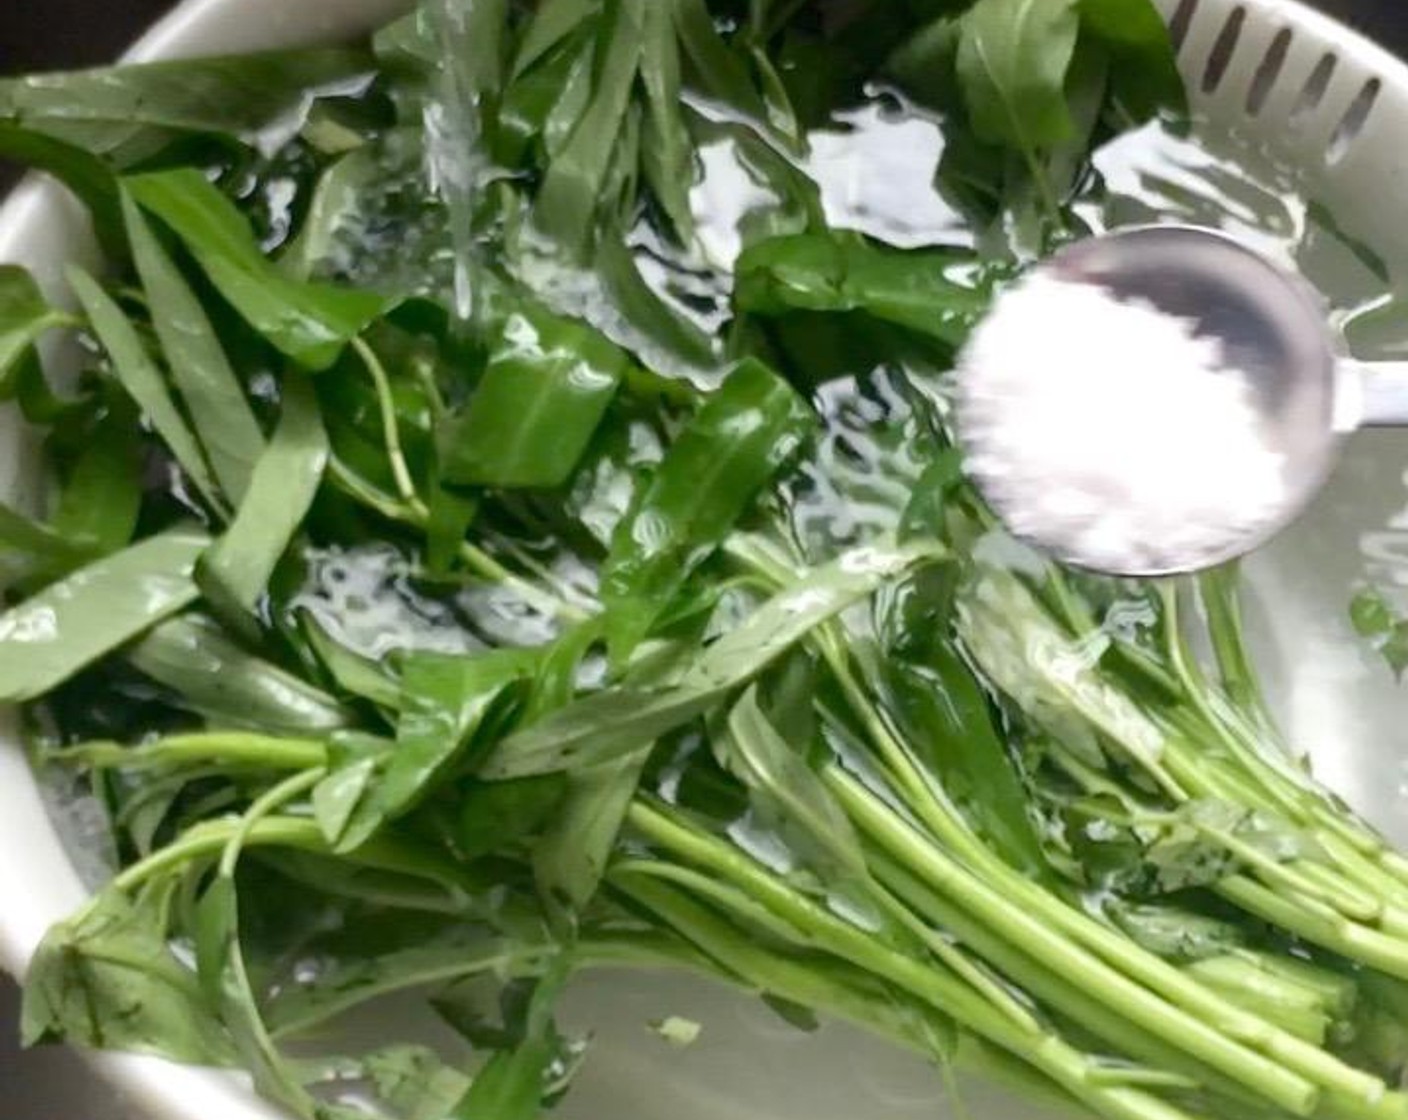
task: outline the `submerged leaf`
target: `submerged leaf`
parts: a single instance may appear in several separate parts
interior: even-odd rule
[[[18,265],[0,264],[0,400],[10,399],[16,391],[15,383],[21,361],[30,351],[33,344],[48,331],[71,322],[71,317],[49,306],[29,273]]]
[[[901,250],[878,245],[855,233],[801,233],[762,241],[745,250],[736,264],[734,303],[737,311],[772,317],[793,311],[830,312],[860,311],[885,321],[934,338],[949,346],[960,346],[989,304],[990,295],[970,253],[946,249]]]

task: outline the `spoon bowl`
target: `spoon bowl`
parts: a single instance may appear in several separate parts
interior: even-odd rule
[[[1021,536],[1064,561],[1088,569],[1129,576],[1163,575],[1207,568],[1253,551],[1284,529],[1307,508],[1334,469],[1344,431],[1363,421],[1363,368],[1341,356],[1321,295],[1303,278],[1221,232],[1194,226],[1162,225],[1127,228],[1067,245],[1031,271],[1018,286],[1001,295],[960,361],[959,427],[978,454],[974,480],[997,513]],[[1245,433],[1213,425],[1204,430],[1194,417],[1180,416],[1167,422],[1188,424],[1175,440],[1165,429],[1157,392],[1142,394],[1138,383],[1098,403],[1098,437],[1108,440],[1112,480],[1125,469],[1117,456],[1142,429],[1160,434],[1159,452],[1179,459],[1155,464],[1164,479],[1186,469],[1190,458],[1221,454],[1237,439],[1253,440],[1280,459],[1275,508],[1208,527],[1208,538],[1196,547],[1183,544],[1183,535],[1124,549],[1096,548],[1102,525],[1151,524],[1148,507],[1163,501],[1163,488],[1141,486],[1137,475],[1129,486],[1088,484],[1103,508],[1089,511],[1091,526],[1036,528],[1020,507],[1034,498],[1004,479],[1017,478],[1024,447],[987,437],[993,401],[983,401],[971,386],[987,372],[974,367],[1016,353],[1015,348],[989,344],[999,333],[1031,332],[1046,322],[1051,347],[1065,349],[1067,361],[1116,363],[1121,377],[1144,378],[1152,357],[1136,332],[1110,329],[1101,339],[1081,335],[1080,328],[1034,306],[1034,292],[1069,291],[1071,285],[1100,293],[1114,315],[1121,307],[1157,310],[1191,339],[1213,343],[1219,370],[1241,379],[1247,401]],[[1022,400],[997,401],[1002,409],[1023,409]]]

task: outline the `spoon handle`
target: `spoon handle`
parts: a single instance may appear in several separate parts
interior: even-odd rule
[[[1346,361],[1339,381],[1343,390],[1340,410],[1342,414],[1335,426],[1344,432],[1359,427],[1389,427],[1408,426],[1408,361],[1384,361],[1368,362]]]

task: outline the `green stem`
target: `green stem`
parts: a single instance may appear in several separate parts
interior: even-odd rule
[[[514,573],[493,557],[468,541],[462,541],[459,551],[467,569],[477,577],[505,586],[536,610],[570,624],[580,623],[590,617],[586,612]],[[328,465],[328,477],[349,496],[390,521],[423,531],[428,527],[429,511],[417,500],[413,503],[404,502],[388,494],[357,474],[335,456],[331,456]]]
[[[404,455],[401,443],[394,398],[386,370],[373,350],[360,336],[352,339],[352,345],[367,369],[372,379],[378,403],[388,461],[401,498],[409,507],[424,510]]]
[[[1274,725],[1246,644],[1240,598],[1238,565],[1233,563],[1202,573],[1198,579],[1199,594],[1208,623],[1208,632],[1222,685],[1228,697],[1259,726],[1269,729]]]
[[[981,925],[960,908],[944,900],[888,855],[877,853],[871,860],[881,881],[918,914],[961,939],[1027,991],[1119,1052],[1193,1080],[1196,1084],[1238,1100],[1258,1101],[1239,1085],[1133,1023],[1110,1005],[1090,995],[1086,990]]]
[[[635,901],[653,911],[706,952],[767,992],[789,991],[803,1005],[825,1011],[835,1010],[838,999],[842,1002],[841,1014],[864,1021],[875,1012],[872,1006],[858,1006],[854,996],[827,983],[815,966],[761,953],[722,921],[675,890],[648,878],[623,877],[614,884]],[[1193,1120],[1185,1113],[1139,1090],[1105,1087],[1095,1083],[1089,1059],[1054,1036],[1046,1035],[1033,1047],[1030,1040],[999,1015],[989,1012],[985,1019],[997,1036],[983,1034],[1020,1056],[1070,1094],[1110,1120]],[[920,975],[928,975],[923,987],[931,989],[938,973],[920,968]],[[936,1009],[952,1015],[955,1009],[935,1003]],[[971,1001],[971,993],[964,993],[959,1005]]]
[[[1280,1064],[1285,1059],[1296,1060],[1316,1076],[1368,1091],[1367,1081],[1381,1095],[1385,1086],[1219,999],[1171,967],[1091,920],[1073,920],[1067,908],[1046,896],[1016,889],[1016,881],[1001,885],[967,871],[928,842],[852,778],[832,766],[824,777],[857,825],[901,863],[983,923],[1072,980],[1146,1030],[1297,1115],[1310,1115],[1318,1093],[1311,1079]],[[1079,933],[1095,941],[1123,967],[1137,969],[1139,984],[1063,934]],[[1197,1011],[1178,1006],[1140,985],[1152,979],[1198,1007]],[[1231,1032],[1253,1036],[1250,1040],[1275,1052],[1274,1059],[1249,1048]],[[1206,1025],[1215,1021],[1227,1035]]]
[[[240,732],[214,731],[171,736],[134,746],[126,746],[115,742],[95,741],[47,752],[45,759],[65,763],[80,763],[97,769],[114,768],[131,769],[205,762],[213,762],[278,770],[303,770],[327,765],[327,747],[319,740],[280,737]]]

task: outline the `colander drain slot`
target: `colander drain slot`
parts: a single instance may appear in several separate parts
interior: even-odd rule
[[[1258,66],[1248,90],[1245,108],[1248,115],[1254,117],[1260,113],[1281,75],[1293,38],[1291,28],[1281,28],[1274,37]]]
[[[1366,81],[1335,128],[1326,150],[1326,161],[1331,165],[1339,163],[1348,153],[1354,143],[1363,132],[1369,120],[1382,88],[1382,83],[1377,77]]]
[[[1199,0],[1181,0],[1169,24],[1170,37],[1176,51],[1181,49],[1199,7]]]
[[[1246,20],[1246,9],[1239,5],[1230,12],[1213,46],[1206,63],[1202,79],[1202,89],[1204,93],[1213,93],[1221,83],[1235,54],[1242,30]]]
[[[1289,125],[1294,128],[1302,126],[1320,107],[1333,79],[1339,60],[1333,52],[1327,52],[1319,59],[1307,80],[1290,114]]]

